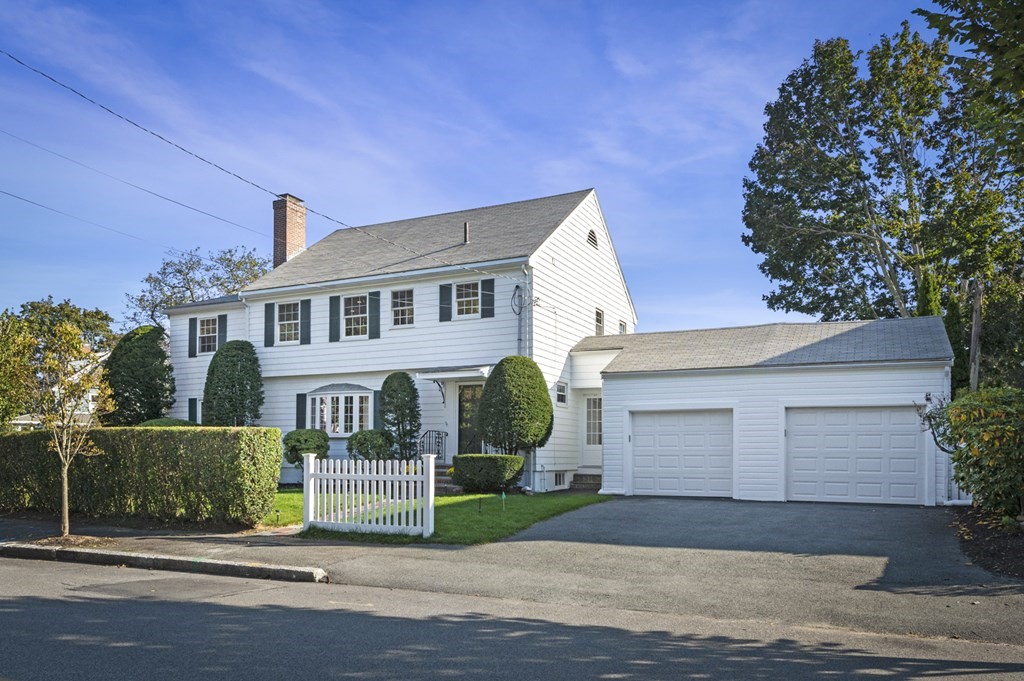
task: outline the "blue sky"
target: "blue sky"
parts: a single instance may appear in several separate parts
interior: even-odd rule
[[[911,10],[924,3],[895,0],[754,0],[746,2],[333,2],[293,1],[65,2],[7,0],[0,4],[0,47],[148,127],[263,186],[302,197],[310,207],[356,226],[596,187],[639,314],[638,332],[807,319],[770,311],[760,299],[771,285],[756,269],[758,258],[741,244],[742,177],[762,132],[763,110],[784,77],[809,55],[814,40],[842,36],[866,50],[884,33],[896,33],[903,18],[925,30]],[[272,197],[202,164],[0,56],[0,189],[140,238],[129,238],[0,195],[0,309],[50,295],[123,316],[124,295],[141,289],[141,278],[158,268],[166,248],[252,246],[269,255]],[[39,150],[4,132],[248,227],[258,234],[197,215]],[[311,244],[338,226],[311,215],[307,233]]]

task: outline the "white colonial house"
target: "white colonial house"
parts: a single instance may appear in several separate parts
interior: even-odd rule
[[[528,463],[524,483],[539,491],[566,488],[577,474],[601,474],[601,388],[588,381],[586,389],[577,388],[569,353],[583,337],[634,332],[636,314],[594,190],[336,231],[307,248],[305,241],[305,206],[287,193],[274,202],[274,269],[238,295],[168,309],[171,352],[177,390],[172,416],[199,421],[208,363],[221,343],[237,339],[249,340],[256,348],[263,373],[265,398],[260,425],[279,427],[284,433],[296,428],[322,428],[331,436],[331,457],[347,457],[347,437],[355,431],[378,426],[377,404],[380,387],[390,373],[403,370],[414,377],[421,401],[424,447],[451,461],[451,455],[483,449],[472,418],[490,369],[506,355],[527,355],[539,363],[548,384],[555,413],[553,435]],[[299,473],[284,463],[282,481],[299,481]]]
[[[635,334],[636,315],[594,190],[337,231],[306,249],[304,206],[289,194],[274,202],[275,269],[238,295],[169,309],[171,348],[178,392],[173,416],[199,420],[207,366],[215,350],[228,339],[247,339],[256,346],[263,372],[266,400],[261,424],[283,429],[322,428],[331,436],[331,457],[346,457],[346,439],[355,431],[376,427],[379,388],[390,372],[406,371],[416,379],[423,417],[422,447],[444,457],[484,449],[472,418],[489,371],[505,355],[527,355],[541,366],[554,404],[554,431],[549,443],[528,461],[524,483],[544,492],[584,481],[609,494],[724,497],[749,500],[824,501],[934,505],[960,501],[948,460],[920,425],[916,408],[949,393],[952,353],[940,318],[794,324]],[[282,480],[298,481],[298,472],[284,464]]]

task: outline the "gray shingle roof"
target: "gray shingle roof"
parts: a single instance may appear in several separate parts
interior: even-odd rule
[[[810,365],[913,361],[952,361],[952,351],[940,317],[820,323],[785,323],[754,326],[610,336],[586,337],[575,346],[574,351],[622,350],[605,368],[605,373],[624,373],[758,367],[778,367]]]
[[[166,308],[164,312],[200,307],[238,302],[239,298],[239,294],[231,294],[210,299],[177,305]]]
[[[441,267],[446,264],[461,265],[529,256],[593,190],[589,189],[567,194],[367,226],[359,229],[400,245],[396,246],[351,228],[337,230],[247,287],[245,292]],[[469,244],[463,244],[463,222],[470,222]]]

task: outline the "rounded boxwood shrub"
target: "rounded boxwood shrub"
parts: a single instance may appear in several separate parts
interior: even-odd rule
[[[260,363],[254,346],[249,341],[235,340],[226,343],[217,350],[209,364],[203,397],[202,425],[229,426],[252,426],[260,419],[264,398]]]
[[[285,460],[301,469],[303,465],[303,455],[307,453],[314,453],[317,459],[323,459],[327,457],[329,449],[329,439],[327,433],[318,429],[297,429],[285,434],[283,442]]]
[[[348,453],[352,459],[373,460],[385,460],[395,458],[391,441],[386,432],[375,429],[354,432],[349,438],[347,444]]]
[[[460,486],[467,492],[496,492],[506,490],[516,485],[523,475],[525,459],[518,455],[463,454],[454,456],[452,478],[455,484]]]
[[[184,419],[166,417],[164,418],[158,418],[147,420],[137,425],[140,427],[194,427],[199,425],[191,421]]]
[[[537,364],[531,358],[520,356],[508,356],[501,360],[491,372],[485,384],[478,411],[478,426],[482,439],[508,455],[543,446],[549,437],[553,422],[553,409],[547,385],[542,373]]]

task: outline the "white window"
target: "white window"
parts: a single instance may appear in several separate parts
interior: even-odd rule
[[[461,317],[478,315],[480,312],[480,287],[479,282],[474,282],[470,283],[461,283],[455,285],[455,305],[456,316]]]
[[[556,404],[562,406],[566,406],[568,402],[567,384],[560,382],[555,384]]]
[[[318,395],[309,398],[309,427],[326,432],[329,437],[347,437],[353,433],[371,428],[371,395],[367,393],[342,393],[340,394]]]
[[[602,445],[602,398],[598,397],[596,398],[587,398],[586,403],[586,445]]]
[[[216,317],[199,319],[198,324],[198,352],[203,354],[217,351],[218,330]]]
[[[277,307],[278,319],[278,342],[283,343],[298,342],[300,338],[300,305],[298,301],[286,303],[279,303]]]
[[[602,310],[596,308],[595,313],[595,335],[604,335],[604,315]]]
[[[368,307],[366,294],[357,296],[344,297],[344,311],[345,337],[356,337],[368,335]]]
[[[626,334],[627,332],[627,326],[625,322],[623,321],[619,321],[619,334]]]
[[[414,297],[412,288],[407,290],[392,291],[391,301],[391,305],[393,321],[393,326],[401,326],[412,325],[414,322],[414,314],[413,301]]]

